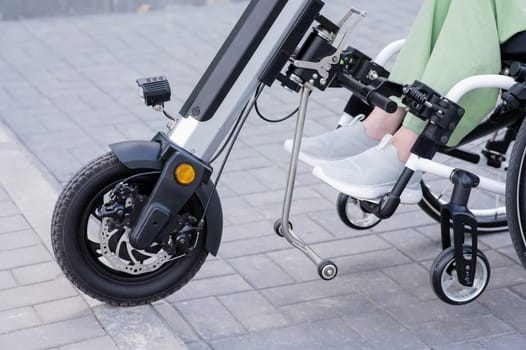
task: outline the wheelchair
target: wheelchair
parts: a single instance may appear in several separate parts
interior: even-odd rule
[[[354,229],[368,228],[392,216],[400,205],[400,196],[416,171],[424,172],[422,209],[440,223],[443,250],[433,262],[430,274],[432,287],[441,300],[454,305],[469,303],[482,294],[490,278],[490,262],[478,247],[478,233],[509,230],[520,261],[526,266],[526,145],[526,33],[519,33],[502,46],[503,69],[500,75],[474,76],[459,82],[444,97],[420,81],[405,86],[388,80],[389,72],[382,66],[403,46],[403,40],[390,44],[374,59],[347,44],[353,31],[366,14],[352,8],[337,24],[321,14],[324,2],[320,0],[251,0],[242,16],[178,114],[174,117],[164,109],[171,93],[169,82],[162,76],[137,80],[145,103],[169,118],[168,132],[159,132],[150,140],[124,142],[110,145],[111,151],[88,164],[68,183],[59,197],[53,214],[51,240],[57,262],[71,282],[86,294],[107,303],[120,306],[132,306],[152,302],[173,293],[190,281],[210,254],[217,255],[221,241],[223,221],[221,202],[216,187],[237,138],[264,89],[278,82],[287,89],[300,94],[296,124],[281,216],[274,224],[274,232],[305,254],[317,267],[319,276],[326,280],[335,279],[338,271],[336,264],[321,257],[295,233],[290,218],[300,148],[310,95],[315,90],[324,91],[328,88],[344,88],[353,93],[347,111],[375,106],[393,113],[399,106],[390,97],[398,97],[412,114],[426,121],[427,125],[412,151],[411,156],[393,189],[383,197],[373,201],[360,200],[341,194],[337,202],[338,212],[344,223]],[[493,112],[455,147],[446,146],[465,110],[456,103],[467,92],[483,86],[502,89],[500,102]],[[478,190],[495,195],[495,201],[477,200]],[[450,161],[463,161],[461,166]]]
[[[523,119],[521,112],[499,105],[492,112],[477,128],[472,131],[455,147],[440,146],[435,159],[444,164],[455,164],[471,171],[478,172],[490,177],[505,181],[511,153],[511,145],[515,140]],[[491,233],[508,231],[504,196],[498,194],[478,193],[473,193],[470,199],[470,209],[477,218],[478,229],[479,233]],[[421,188],[423,197],[419,205],[422,210],[432,218],[439,222],[441,217],[440,212],[441,205],[447,203],[452,190],[452,182],[435,177],[425,175],[421,183]],[[362,211],[358,201],[344,194],[339,194],[337,201],[337,211],[342,222],[351,228],[360,230],[372,228],[381,220]],[[526,62],[526,31],[516,34],[501,46],[502,68],[502,74],[509,75],[511,66],[516,62]],[[356,97],[351,97],[345,108],[346,115],[368,114],[372,109]],[[384,66],[386,62],[405,42],[401,40],[388,45],[373,61]],[[341,124],[347,120],[337,123]]]
[[[526,267],[526,236],[522,227],[524,211],[522,203],[524,150],[526,127],[523,122],[526,110],[526,31],[515,35],[501,46],[502,75],[473,76],[458,83],[446,96],[442,96],[418,80],[411,85],[400,85],[387,80],[389,73],[383,66],[404,45],[404,40],[391,43],[373,60],[353,47],[347,47],[338,58],[344,67],[336,72],[329,72],[328,82],[319,82],[320,70],[311,77],[303,69],[313,67],[301,61],[323,61],[325,52],[318,57],[312,48],[300,50],[298,60],[288,74],[296,81],[308,82],[318,89],[325,90],[326,86],[349,89],[353,94],[346,105],[344,117],[369,114],[373,105],[392,112],[396,108],[388,98],[393,96],[400,97],[407,110],[428,123],[414,148],[403,172],[391,192],[374,202],[353,198],[343,193],[339,194],[336,205],[339,218],[350,228],[360,230],[369,229],[393,215],[400,203],[400,196],[415,171],[423,171],[425,175],[421,181],[422,199],[419,205],[424,212],[441,224],[442,253],[433,261],[430,276],[433,289],[439,298],[449,304],[459,305],[474,301],[486,288],[490,275],[489,261],[479,248],[477,234],[501,232],[509,229],[517,253]],[[456,103],[466,92],[485,87],[496,87],[502,89],[499,104],[478,126],[453,147],[447,145],[452,132],[465,111]],[[316,255],[306,245],[298,244],[285,208],[282,218],[275,223],[276,233],[285,237],[319,264],[319,273],[322,278],[331,279],[337,272],[337,266],[329,261],[318,261]],[[293,146],[291,168],[298,159],[301,130],[303,126],[300,116]],[[349,120],[340,120],[339,126]],[[281,222],[288,222],[286,229]],[[300,57],[308,51],[308,57]]]

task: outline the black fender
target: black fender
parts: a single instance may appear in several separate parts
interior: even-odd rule
[[[207,184],[202,184],[196,191],[195,193],[204,208],[210,198],[210,201],[206,215],[206,223],[207,233],[206,248],[213,256],[216,256],[218,252],[222,237],[223,224],[222,205],[218,194],[212,181],[210,180]]]
[[[143,169],[162,170],[164,163],[161,159],[161,145],[159,142],[149,141],[126,141],[124,142],[116,143],[109,146],[118,159],[127,167],[130,169]]]
[[[162,152],[162,147],[161,143],[154,141],[127,141],[110,145],[110,148],[116,156],[124,165],[130,169],[142,169],[157,170],[161,171],[164,167],[165,163],[161,156]],[[222,208],[219,196],[212,181],[208,180],[206,183],[202,183],[194,192],[204,208],[211,197],[206,216],[207,220],[206,224],[207,226],[206,248],[212,255],[216,256],[221,242],[223,225]]]

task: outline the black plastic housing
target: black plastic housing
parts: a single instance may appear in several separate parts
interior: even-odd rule
[[[294,24],[289,31],[284,37],[278,49],[265,68],[259,79],[263,83],[270,87],[277,78],[289,59],[294,53],[296,49],[314,21],[320,18],[319,14],[324,5],[324,3],[320,0],[310,0],[301,13],[297,18]]]
[[[170,141],[164,133],[158,133],[153,140],[161,143],[161,151],[159,156],[164,162],[161,174],[144,208],[138,218],[135,226],[129,235],[130,242],[136,249],[145,249],[161,236],[165,236],[172,233],[177,223],[177,215],[182,207],[198,189],[202,184],[206,184],[209,180],[213,169],[194,155]],[[183,185],[177,182],[174,176],[176,168],[183,163],[190,164],[194,169],[196,174],[195,179],[191,184]]]
[[[511,65],[510,70],[510,75],[515,78],[516,81],[522,83],[526,81],[526,63],[519,62],[515,62]]]
[[[227,95],[245,67],[276,20],[286,4],[288,0],[252,0],[206,71],[193,91],[184,104],[180,112],[183,117],[191,116],[197,120],[203,122],[211,119]]]
[[[146,105],[149,106],[161,105],[166,102],[170,101],[171,97],[171,91],[169,83],[165,76],[160,76],[156,77],[152,77],[137,79],[136,81],[138,85],[142,90],[143,97]]]
[[[335,54],[336,49],[323,35],[323,29],[319,27],[314,29],[312,33],[307,38],[297,54],[296,59],[302,61],[317,62],[326,57]],[[310,69],[298,68],[291,64],[286,75],[290,77],[293,74],[305,81],[314,80],[314,85],[318,88],[323,90],[328,86],[328,81],[323,84],[319,84],[319,79],[313,79],[313,75],[318,72]],[[330,33],[329,35],[334,35],[334,33]]]

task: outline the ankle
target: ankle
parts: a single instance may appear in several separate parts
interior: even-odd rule
[[[383,125],[373,124],[368,124],[364,121],[364,126],[366,135],[370,138],[374,140],[378,141],[382,140],[385,135],[390,134],[393,132],[387,128],[383,127],[381,126]]]
[[[420,135],[409,129],[402,127],[395,134],[393,138],[392,145],[397,149],[398,153],[398,158],[402,163],[406,163],[409,158],[411,154],[411,150],[419,136]]]
[[[366,132],[367,136],[378,141],[382,139],[385,135],[395,133],[398,129],[405,114],[405,110],[399,108],[396,112],[391,114],[384,111],[376,107],[370,114],[367,119],[363,122]]]

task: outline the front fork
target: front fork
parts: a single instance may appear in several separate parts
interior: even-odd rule
[[[466,171],[456,169],[450,177],[450,179],[454,186],[450,202],[442,206],[441,213],[441,233],[442,247],[444,250],[452,246],[451,237],[451,229],[453,230],[454,252],[457,276],[460,284],[469,287],[473,286],[476,269],[476,263],[478,247],[477,226],[477,222],[474,214],[470,212],[467,206],[471,190],[479,185],[480,180],[477,176]],[[469,259],[464,256],[465,234],[468,231],[471,235],[471,239],[472,255]]]
[[[293,232],[290,222],[290,213],[298,165],[299,155],[306,117],[309,98],[313,88],[311,84],[307,82],[303,86],[301,92],[301,96],[297,121],[295,131],[286,187],[281,216],[280,226],[276,228],[278,232],[293,246],[305,254],[313,263],[317,265],[320,277],[326,280],[331,280],[337,275],[337,268],[335,264],[330,261],[322,259],[312,248]]]

